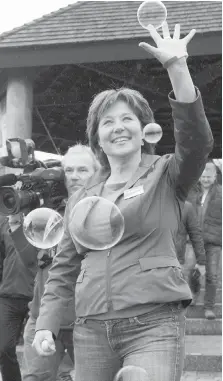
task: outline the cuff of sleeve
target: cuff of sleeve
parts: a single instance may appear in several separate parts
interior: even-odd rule
[[[53,319],[48,318],[46,319],[42,318],[38,318],[36,322],[35,332],[39,331],[40,330],[47,330],[51,331],[55,338],[56,338],[59,332],[60,328],[60,321],[57,321],[56,317],[55,315]]]
[[[196,98],[193,102],[187,103],[189,102],[180,102],[175,99],[174,91],[172,90],[168,95],[169,101],[172,108],[177,104],[178,106],[178,104],[187,105],[192,105],[198,103],[196,102],[200,102],[203,107],[202,101],[201,94],[198,88],[196,86],[195,88],[196,94]]]

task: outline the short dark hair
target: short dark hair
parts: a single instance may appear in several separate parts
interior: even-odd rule
[[[118,89],[112,89],[101,92],[95,96],[90,106],[88,114],[87,123],[87,135],[90,146],[92,150],[96,155],[103,167],[104,166],[109,166],[108,160],[106,155],[100,148],[98,141],[98,125],[103,113],[117,101],[123,101],[131,108],[134,113],[138,118],[141,124],[142,128],[147,124],[154,122],[154,116],[152,111],[146,99],[142,95],[141,93],[135,90],[127,88],[122,88]],[[144,142],[144,146],[142,146],[142,152],[149,154],[154,154],[155,149],[155,145]]]

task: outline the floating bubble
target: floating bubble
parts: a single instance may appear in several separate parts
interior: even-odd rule
[[[165,6],[161,1],[157,0],[145,0],[139,7],[137,12],[137,16],[139,24],[144,28],[147,29],[150,24],[154,26],[156,29],[160,28],[165,21],[166,21],[167,15],[167,10]]]
[[[144,368],[137,366],[125,366],[121,369],[120,369],[115,378],[114,381],[149,381],[149,377],[148,374]]]
[[[124,218],[118,207],[112,202],[104,198],[96,196],[87,197],[77,203],[71,212],[70,232],[73,240],[77,242],[83,246],[92,250],[105,250],[110,248],[117,244],[123,236],[124,230]]]
[[[156,123],[150,123],[146,125],[143,130],[143,138],[146,142],[155,144],[156,143],[162,138],[163,133],[162,129],[160,125]]]
[[[61,215],[57,212],[49,208],[37,208],[29,213],[24,219],[23,224],[23,228],[24,234],[27,240],[34,246],[41,249],[48,249],[53,247],[57,245],[61,240],[64,232],[63,223],[63,219]]]

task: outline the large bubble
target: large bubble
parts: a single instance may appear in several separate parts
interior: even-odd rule
[[[81,245],[92,250],[105,250],[110,248],[117,244],[123,236],[124,230],[124,218],[118,207],[112,202],[104,198],[96,196],[87,197],[77,203],[71,212],[71,220],[69,225],[72,238]]]
[[[144,28],[147,29],[150,24],[154,26],[156,29],[160,28],[166,19],[167,17],[167,10],[165,6],[161,1],[157,0],[145,0],[139,7],[137,12],[137,16],[139,24]]]
[[[63,219],[61,215],[57,212],[51,209],[47,208],[39,208],[30,212],[24,219],[23,224],[23,228],[24,234],[27,240],[34,246],[41,249],[48,249],[53,247],[57,245],[61,240],[64,232],[63,223]]]

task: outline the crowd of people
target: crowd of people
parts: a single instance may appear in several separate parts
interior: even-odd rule
[[[66,377],[75,368],[75,381],[113,381],[124,367],[139,367],[148,376],[148,380],[165,381],[180,381],[184,363],[185,317],[189,304],[196,304],[198,292],[189,286],[195,268],[205,278],[205,295],[204,316],[208,319],[215,319],[214,310],[219,266],[221,255],[221,186],[218,181],[216,165],[208,158],[213,148],[213,139],[210,127],[205,115],[200,92],[194,85],[187,66],[187,46],[195,31],[190,32],[184,39],[180,39],[180,28],[177,24],[172,39],[166,22],[163,26],[163,39],[151,25],[150,33],[158,48],[145,43],[139,45],[155,56],[166,69],[173,89],[169,96],[173,117],[176,145],[174,154],[161,156],[155,155],[155,146],[144,139],[143,128],[154,122],[153,113],[147,101],[138,91],[126,88],[106,90],[96,95],[89,109],[87,121],[88,147],[80,144],[70,148],[62,160],[69,200],[64,200],[59,211],[64,217],[64,236],[58,246],[47,250],[38,250],[27,242],[23,234],[20,215],[1,218],[0,233],[0,364],[3,381],[55,381],[57,376]],[[79,201],[91,196],[98,196],[116,204],[124,217],[125,225],[124,234],[115,246],[104,250],[94,250],[81,244],[74,239],[72,228],[74,222],[81,231],[83,220],[73,222],[72,210]],[[24,332],[24,347],[22,376],[16,355],[16,346],[23,322],[28,313],[28,318]],[[70,356],[70,367],[62,361],[65,354]]]

